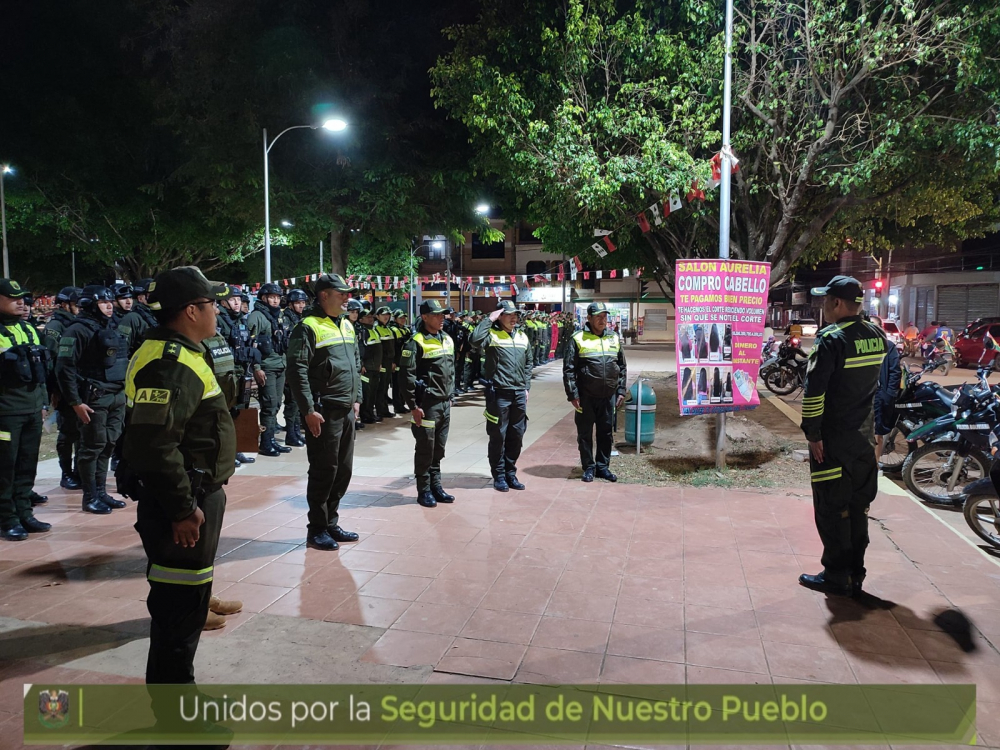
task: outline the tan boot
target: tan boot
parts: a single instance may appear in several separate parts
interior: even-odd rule
[[[220,615],[210,611],[207,616],[206,622],[203,628],[204,631],[216,630],[225,627],[226,621],[224,617]]]
[[[218,596],[212,595],[210,601],[210,611],[219,615],[229,615],[237,613],[242,610],[243,602],[236,600],[227,601],[221,600]]]

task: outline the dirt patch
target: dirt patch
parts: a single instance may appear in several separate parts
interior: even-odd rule
[[[644,373],[657,395],[656,432],[652,446],[643,446],[641,455],[636,455],[635,446],[620,442],[617,447],[620,455],[613,464],[620,481],[650,485],[685,484],[695,486],[718,486],[740,488],[809,487],[809,464],[792,459],[792,451],[808,447],[799,427],[766,399],[756,410],[728,414],[726,431],[728,442],[727,471],[718,473],[715,468],[716,415],[680,416],[678,403],[676,377],[674,373]],[[624,439],[624,424],[617,436]]]

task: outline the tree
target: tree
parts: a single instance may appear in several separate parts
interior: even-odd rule
[[[871,226],[872,244],[980,235],[1000,217],[995,195],[998,180],[996,131],[997,67],[987,58],[998,37],[997,9],[990,2],[817,0],[801,4],[772,0],[739,2],[735,44],[733,143],[742,165],[733,182],[732,257],[772,262],[772,285],[782,282],[798,262],[815,262],[836,251],[836,238],[860,223]],[[528,219],[541,223],[547,249],[575,255],[590,244],[593,227],[621,228],[618,254],[604,263],[646,265],[670,286],[675,258],[716,256],[719,212],[712,193],[643,235],[635,226],[635,215],[652,203],[709,181],[708,159],[720,148],[722,18],[718,8],[690,0],[666,9],[660,3],[566,0],[562,5],[501,3],[485,10],[476,23],[450,29],[454,48],[432,71],[436,101],[469,128],[483,168],[497,175]],[[948,172],[978,175],[972,180],[940,180]]]

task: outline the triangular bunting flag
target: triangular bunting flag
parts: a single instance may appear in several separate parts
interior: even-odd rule
[[[654,223],[658,226],[662,225],[663,221],[661,214],[660,208],[658,203],[653,203],[648,210],[653,214]]]
[[[695,200],[705,200],[705,192],[699,188],[699,183],[696,179],[692,184],[690,191],[687,195],[687,200],[689,203]]]
[[[610,273],[610,278],[616,278],[617,276],[617,270],[611,270]]]
[[[603,273],[601,270],[597,270],[596,273],[596,279],[602,279],[603,277]]]
[[[669,213],[674,213],[682,209],[681,197],[676,193],[672,193],[669,199],[669,203],[665,202],[665,209],[667,209]]]
[[[596,227],[594,230],[594,237],[602,237],[612,234],[611,230],[598,229]]]
[[[583,269],[583,265],[578,256],[574,256],[572,260],[573,264],[578,272]]]
[[[625,268],[627,269],[623,269],[623,278],[628,278],[629,276],[629,269]]]
[[[637,214],[636,219],[638,224],[640,228],[643,233],[647,233],[652,230],[648,220],[644,212]]]
[[[609,252],[615,252],[617,248],[611,240],[607,235],[603,240],[607,247]]]
[[[594,243],[591,247],[597,254],[600,258],[606,257],[607,253],[603,246],[599,243]]]
[[[589,271],[585,271],[583,272],[584,280],[589,280],[590,278],[590,273]]]

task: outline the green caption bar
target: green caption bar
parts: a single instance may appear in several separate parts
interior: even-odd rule
[[[975,744],[975,685],[663,685],[541,686],[519,685],[224,685],[173,686],[113,685],[32,685],[26,689],[24,703],[25,744],[224,744],[383,744],[479,743],[496,744],[608,743],[673,744],[931,744]],[[85,693],[88,713],[82,714]]]

